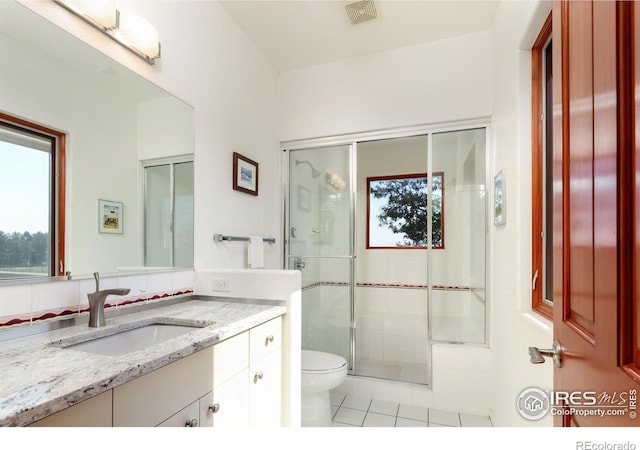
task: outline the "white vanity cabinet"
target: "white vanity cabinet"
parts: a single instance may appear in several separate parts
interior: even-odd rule
[[[249,426],[272,426],[277,427],[281,425],[281,397],[282,393],[281,354],[281,319],[277,318],[254,328],[249,331],[250,337],[250,372],[249,396],[250,400],[249,409]]]
[[[160,427],[209,427],[213,426],[213,406],[212,408],[213,393],[210,392],[180,411],[158,425]]]
[[[114,388],[113,393],[113,426],[120,427],[146,427],[159,425],[198,426],[205,418],[200,417],[199,400],[212,391],[213,347],[209,347]],[[166,423],[167,419],[172,419]]]
[[[281,357],[282,321],[279,317],[224,341],[214,346],[214,380],[213,401],[215,409],[213,424],[218,427],[241,426],[281,426]]]
[[[29,425],[31,427],[112,427],[112,391],[109,390],[63,410],[35,422]]]
[[[253,328],[171,363],[34,423],[30,426],[93,426],[136,427],[171,426],[188,427],[215,426],[220,427],[243,426],[281,426],[282,368],[281,344],[282,334],[282,318],[278,317]]]
[[[248,426],[249,422],[249,330],[240,334],[214,345],[213,386],[213,402],[214,406],[213,425],[219,427]]]

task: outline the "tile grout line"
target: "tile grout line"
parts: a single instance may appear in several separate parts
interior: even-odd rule
[[[365,412],[361,426],[362,427],[364,426],[364,422],[366,421],[367,416],[369,413],[370,408],[373,401],[373,399],[371,398],[369,398],[369,403]]]
[[[394,427],[397,427],[398,416],[399,412],[400,404],[399,402],[398,405],[396,409],[396,415],[394,423]]]

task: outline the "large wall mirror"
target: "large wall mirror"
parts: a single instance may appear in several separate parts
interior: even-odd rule
[[[175,267],[193,267],[193,108],[17,2],[2,1],[0,5],[0,112],[62,132],[66,135],[65,230],[65,269],[75,277],[98,272],[109,274],[127,271],[165,269]],[[11,229],[0,210],[0,231],[7,233],[23,233],[37,230]],[[5,274],[0,280],[0,285],[9,284],[25,278],[22,274]],[[26,189],[23,184],[3,188],[2,196],[11,196],[13,191]]]

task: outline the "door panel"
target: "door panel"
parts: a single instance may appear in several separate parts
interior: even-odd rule
[[[593,248],[592,244],[593,232],[593,115],[592,38],[591,31],[592,15],[591,4],[583,2],[569,3],[569,28],[568,45],[571,50],[568,55],[569,68],[568,74],[569,86],[569,135],[570,143],[569,166],[570,175],[569,194],[571,200],[569,204],[569,241],[571,265],[571,281],[568,300],[566,306],[569,321],[589,335],[593,333],[594,312],[593,297]]]
[[[626,108],[633,98],[633,90],[628,85],[631,54],[632,2],[581,2],[555,1],[553,7],[554,67],[561,68],[561,76],[554,79],[554,335],[563,347],[563,364],[554,371],[554,392],[574,393],[573,400],[555,400],[555,406],[563,405],[565,415],[555,415],[555,424],[567,426],[639,426],[633,399],[640,387],[633,371],[628,368],[628,339],[636,335],[629,299],[632,295],[634,258],[631,249],[635,238],[637,252],[637,216],[633,224],[633,191],[638,189],[629,148],[633,116]],[[588,410],[601,410],[602,416],[580,414]],[[595,396],[594,405],[588,398]]]
[[[302,275],[302,348],[338,354],[344,357],[353,368],[351,339],[353,318],[354,263],[352,220],[353,200],[350,193],[351,175],[350,171],[351,145],[338,145],[328,147],[299,149],[289,151],[289,173],[287,267],[293,270],[300,270]]]

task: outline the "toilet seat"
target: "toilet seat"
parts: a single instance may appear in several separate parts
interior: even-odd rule
[[[309,350],[302,350],[301,363],[301,368],[303,372],[319,374],[326,373],[340,372],[346,368],[347,362],[342,356],[337,355],[324,352]]]

